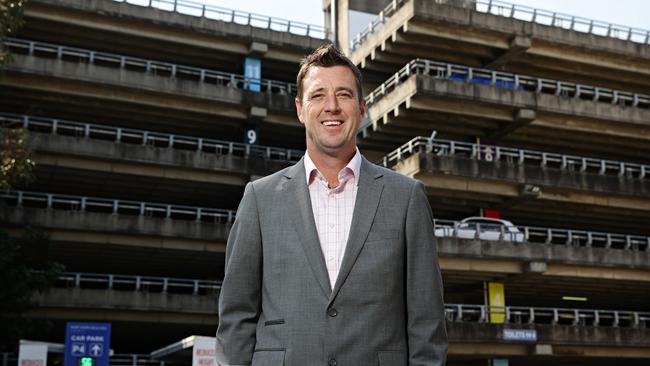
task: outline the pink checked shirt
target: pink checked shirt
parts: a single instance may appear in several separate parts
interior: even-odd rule
[[[312,208],[321,247],[330,279],[330,285],[334,287],[346,247],[353,215],[358,185],[358,180],[361,163],[361,156],[358,149],[348,164],[338,174],[339,184],[336,188],[330,189],[326,179],[318,170],[307,152],[304,160],[307,183],[309,189]]]

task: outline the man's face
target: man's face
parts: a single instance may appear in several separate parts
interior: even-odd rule
[[[310,154],[324,154],[335,157],[345,157],[354,152],[356,145],[356,135],[360,122],[365,115],[365,99],[360,104],[355,78],[351,70],[345,66],[319,67],[312,66],[306,74],[302,82],[303,91],[302,100],[296,98],[295,102],[299,121],[305,125],[307,137],[307,147]]]

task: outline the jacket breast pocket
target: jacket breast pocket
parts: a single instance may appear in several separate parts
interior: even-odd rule
[[[279,350],[281,349],[273,350],[267,350],[262,349],[254,351],[252,361],[252,366],[283,366],[284,362],[285,350]]]
[[[399,230],[371,230],[367,237],[366,242],[377,241],[386,241],[395,240],[399,239]]]
[[[378,354],[378,362],[379,366],[406,366],[407,364],[406,356],[405,352],[399,351],[379,351]]]

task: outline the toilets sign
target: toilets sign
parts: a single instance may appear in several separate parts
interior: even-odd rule
[[[111,323],[87,323],[67,322],[66,328],[64,366],[108,366],[110,347]]]

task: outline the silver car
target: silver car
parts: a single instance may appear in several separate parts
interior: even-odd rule
[[[453,226],[436,226],[435,233],[436,237],[455,237],[465,239],[476,239],[493,241],[524,242],[524,234],[515,226],[511,222],[506,220],[481,217],[468,217]]]

